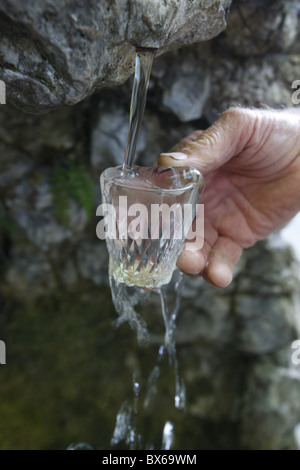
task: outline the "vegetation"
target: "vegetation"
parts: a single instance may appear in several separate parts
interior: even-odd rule
[[[69,218],[70,198],[73,198],[85,211],[89,219],[92,217],[94,209],[94,187],[92,179],[86,167],[82,164],[77,164],[69,159],[66,168],[59,167],[55,167],[54,174],[50,180],[51,186],[51,191],[56,215],[62,224],[64,224],[68,228],[70,223]]]

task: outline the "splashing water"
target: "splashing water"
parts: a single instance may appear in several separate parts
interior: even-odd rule
[[[117,283],[114,277],[110,275],[109,279],[113,302],[116,310],[120,317],[113,324],[118,327],[127,322],[137,333],[137,338],[140,345],[147,346],[149,343],[149,335],[146,323],[140,315],[136,312],[135,307],[142,304],[147,300],[148,296],[147,292],[135,286],[129,287],[122,283]]]
[[[175,283],[170,290],[166,285],[152,293],[160,296],[161,308],[165,329],[164,342],[158,348],[156,363],[148,377],[143,405],[144,410],[149,409],[159,394],[159,380],[161,376],[161,366],[163,359],[167,354],[169,366],[173,368],[175,385],[174,390],[174,407],[179,410],[184,410],[186,406],[185,384],[179,373],[179,369],[176,351],[176,343],[175,339],[176,321],[180,305],[181,294],[184,283],[184,275],[178,271],[174,272]],[[150,341],[150,337],[145,320],[136,312],[135,308],[145,303],[151,294],[138,287],[129,287],[121,283],[117,283],[112,276],[110,282],[114,304],[119,317],[114,326],[119,326],[126,321],[137,333],[137,338],[140,346],[147,346]],[[133,380],[133,399],[131,404],[127,400],[121,407],[117,415],[115,428],[111,442],[114,446],[123,442],[132,449],[137,449],[143,437],[137,432],[137,418],[141,409],[138,405],[140,394],[140,384],[137,379],[138,374],[136,370]],[[174,425],[167,420],[163,433],[162,449],[170,449],[174,438]],[[168,307],[168,293],[174,295],[174,290],[176,294],[175,304],[173,308]]]
[[[128,446],[130,450],[138,449],[141,441],[141,435],[137,433],[138,400],[139,400],[140,385],[137,377],[137,373],[134,373],[133,378],[133,395],[134,393],[133,403],[131,404],[126,401],[123,403],[117,415],[116,419],[116,423],[115,427],[111,441],[111,446],[116,446],[124,442]]]
[[[165,424],[163,431],[162,444],[161,448],[163,449],[161,450],[170,450],[172,446],[174,438],[174,425],[169,421],[168,420]]]
[[[149,407],[154,398],[157,393],[157,382],[160,376],[160,364],[167,350],[170,367],[173,366],[175,378],[175,389],[174,404],[176,409],[184,410],[186,406],[186,402],[185,385],[183,379],[180,377],[177,357],[176,352],[176,343],[175,339],[176,321],[180,306],[181,295],[184,283],[184,277],[182,273],[176,270],[174,277],[177,278],[172,292],[176,292],[175,304],[174,308],[170,310],[168,306],[168,290],[167,286],[163,286],[155,292],[159,293],[161,304],[161,310],[164,322],[165,332],[164,344],[159,347],[156,364],[151,373],[148,380],[147,393],[144,405],[145,408]]]

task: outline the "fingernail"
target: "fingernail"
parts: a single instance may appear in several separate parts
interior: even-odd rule
[[[189,157],[185,154],[181,152],[174,152],[170,153],[161,153],[160,156],[163,157],[171,157],[172,159],[179,160],[183,160],[188,158]]]

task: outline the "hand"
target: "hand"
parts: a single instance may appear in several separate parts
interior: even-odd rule
[[[300,209],[300,114],[294,111],[256,110],[234,108],[227,111],[206,131],[196,131],[178,144],[170,153],[161,155],[158,161],[159,166],[191,166],[201,171],[205,179],[206,189],[200,202],[204,204],[205,214],[204,245],[201,250],[191,251],[186,248],[179,257],[177,266],[189,275],[201,275],[218,287],[227,287],[232,279],[234,268],[240,257],[243,249],[252,246],[255,242],[264,238],[287,223]]]

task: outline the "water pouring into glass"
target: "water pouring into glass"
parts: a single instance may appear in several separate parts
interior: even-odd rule
[[[165,329],[164,345],[160,345],[156,364],[149,378],[144,409],[148,407],[158,388],[161,363],[167,351],[169,363],[173,368],[175,381],[174,406],[181,411],[186,407],[185,384],[179,373],[175,339],[176,320],[179,309],[181,292],[183,285],[183,275],[177,271],[174,275],[177,259],[184,247],[185,241],[195,215],[199,198],[204,189],[204,181],[200,172],[188,166],[176,167],[141,167],[133,164],[137,142],[141,127],[150,75],[155,49],[138,49],[136,53],[135,74],[131,100],[129,131],[123,166],[108,168],[101,174],[100,181],[102,196],[102,203],[106,206],[105,237],[109,255],[109,275],[113,301],[119,318],[116,322],[117,327],[126,321],[136,330],[139,343],[144,345],[149,343],[149,335],[145,321],[136,309],[152,291],[160,296],[161,311]],[[172,423],[167,421],[163,434],[163,448],[168,449],[172,446],[174,429]],[[116,421],[115,435],[119,435],[123,428],[119,423],[123,423],[124,410],[122,405]],[[174,284],[175,295],[171,292],[174,307],[170,309],[168,305],[170,279]],[[126,427],[127,434],[139,435],[131,425]]]
[[[124,162],[123,166],[106,169],[102,174],[100,180],[103,202],[111,208],[109,228],[106,238],[107,247],[109,252],[109,266],[110,276],[118,283],[123,283],[129,286],[136,286],[147,289],[157,289],[170,282],[173,273],[176,268],[176,261],[183,248],[188,231],[196,212],[196,205],[200,196],[204,189],[204,181],[200,172],[193,168],[189,167],[164,168],[155,166],[151,167],[141,167],[133,165],[137,141],[140,131],[145,107],[147,91],[153,59],[155,54],[155,49],[138,49],[136,54],[135,75],[131,101],[129,130]]]

